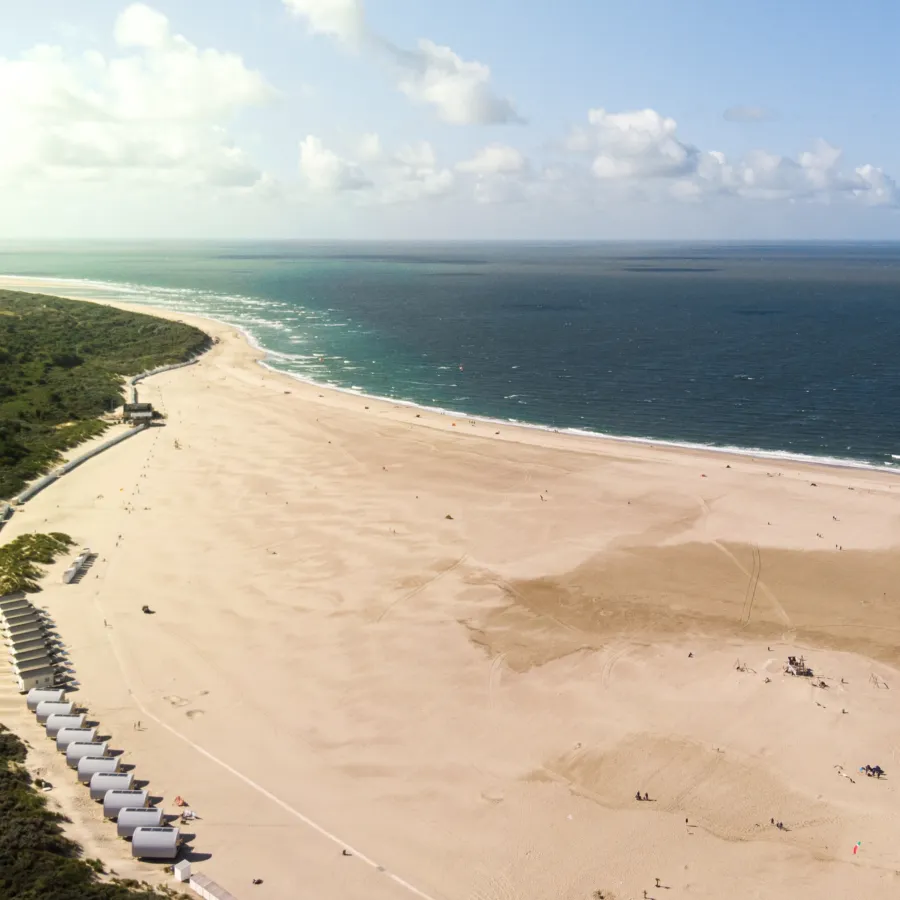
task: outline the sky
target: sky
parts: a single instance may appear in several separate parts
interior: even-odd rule
[[[900,119],[898,112],[900,5],[894,0],[753,0],[269,0],[41,1],[0,0],[0,238],[440,239],[900,240]]]

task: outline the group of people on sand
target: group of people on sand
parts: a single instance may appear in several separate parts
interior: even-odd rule
[[[637,791],[635,797],[636,801],[650,801],[649,794],[645,792],[642,796],[640,791]]]

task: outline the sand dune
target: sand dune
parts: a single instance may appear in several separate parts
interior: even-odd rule
[[[306,385],[256,366],[257,355],[233,329],[205,322],[221,341],[197,366],[155,377],[141,392],[167,413],[166,424],[83,466],[29,503],[1,535],[4,540],[30,529],[63,529],[101,555],[81,585],[62,586],[55,566],[38,601],[51,609],[70,648],[84,701],[167,807],[181,793],[203,817],[192,830],[200,868],[240,896],[505,900],[654,897],[745,898],[895,897],[900,887],[898,791],[900,620],[900,480],[887,474],[624,444],[456,419]],[[826,688],[783,674],[787,654],[804,653]],[[78,827],[90,835],[107,829],[94,808],[77,811]],[[4,701],[4,718],[36,742],[36,728]],[[889,777],[878,782],[855,772],[865,763],[881,763]],[[126,866],[127,846],[108,841],[104,857]],[[635,803],[635,790],[648,791],[653,802]]]

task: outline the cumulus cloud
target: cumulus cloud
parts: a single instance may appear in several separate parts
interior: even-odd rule
[[[481,176],[516,173],[522,172],[526,165],[525,157],[517,149],[507,145],[497,144],[491,144],[481,149],[470,159],[458,163],[456,167],[461,172],[470,173]]]
[[[165,15],[141,3],[135,3],[128,7],[117,19],[114,29],[114,38],[119,45],[125,47],[141,47],[146,48],[159,47],[167,43],[170,38],[169,22]]]
[[[310,33],[326,35],[356,49],[360,49],[385,62],[394,75],[398,89],[414,102],[432,107],[444,122],[461,125],[519,122],[521,118],[510,101],[496,93],[491,84],[491,69],[481,62],[465,60],[450,48],[422,38],[414,48],[402,48],[371,29],[365,18],[362,0],[283,0],[286,7],[305,22]]]
[[[439,45],[429,40],[421,39],[415,52],[389,52],[400,73],[398,86],[403,93],[414,101],[433,106],[441,119],[452,124],[493,124],[520,121],[519,116],[510,101],[495,94],[490,83],[491,74],[488,66],[478,62],[465,61],[448,47]]]
[[[292,13],[304,19],[310,32],[316,34],[320,34],[350,42],[360,41],[365,32],[365,19],[361,0],[284,0],[284,4]]]
[[[453,171],[439,163],[434,147],[428,142],[405,144],[390,152],[383,148],[380,137],[376,134],[366,134],[357,142],[356,159],[344,157],[329,148],[316,136],[307,136],[301,144],[300,168],[306,184],[317,193],[337,195],[353,191],[359,202],[367,204],[391,204],[408,203],[444,197],[454,190],[455,178]]]
[[[900,208],[900,190],[896,181],[885,173],[881,168],[866,164],[855,169],[854,174],[856,183],[852,189],[854,196],[861,198],[867,205]]]
[[[453,173],[449,168],[439,165],[434,147],[426,141],[402,146],[394,153],[386,158],[381,171],[383,180],[378,196],[381,203],[407,203],[425,199],[435,199],[445,197],[453,191],[456,181]]]
[[[309,134],[300,144],[300,170],[307,183],[314,191],[330,193],[359,190],[372,185],[358,165],[340,157],[334,152],[325,147],[319,138]]]
[[[574,149],[594,153],[592,172],[598,179],[611,180],[627,178],[672,177],[692,171],[696,164],[698,152],[696,148],[678,139],[676,121],[663,116],[651,109],[619,113],[609,113],[601,108],[589,110],[588,127],[576,130],[570,138],[569,145]]]
[[[590,155],[592,176],[603,185],[629,188],[634,196],[669,197],[694,203],[716,196],[729,196],[762,201],[810,201],[827,202],[841,198],[860,200],[870,205],[898,206],[898,189],[893,179],[877,167],[865,165],[848,172],[842,168],[842,150],[821,140],[795,158],[758,149],[735,161],[716,150],[705,151],[680,138],[675,120],[650,109],[613,113],[599,108],[589,110],[587,126],[579,126],[570,133],[565,147],[572,152]]]
[[[796,159],[761,150],[753,151],[740,160],[730,163],[722,153],[710,152],[702,155],[691,178],[680,180],[675,186],[674,195],[683,199],[699,199],[712,194],[724,194],[757,201],[806,201],[829,202],[841,199],[858,200],[873,206],[899,206],[900,202],[896,183],[879,168],[867,164],[848,172],[841,168],[842,151],[824,141],[817,141],[811,150],[800,153]]]
[[[727,121],[742,123],[751,123],[771,121],[775,119],[776,115],[774,111],[764,107],[758,106],[747,106],[739,105],[728,108],[723,114],[723,118]]]
[[[383,152],[380,138],[377,133],[367,133],[362,136],[359,141],[358,150],[359,156],[361,160],[366,161],[376,160],[381,157]]]
[[[460,162],[455,166],[458,172],[474,177],[474,199],[481,204],[497,204],[525,201],[529,195],[529,190],[536,182],[532,175],[528,162],[523,154],[512,146],[500,144],[491,144],[479,150],[473,157]]]
[[[248,188],[263,180],[263,174],[227,134],[228,121],[244,108],[264,103],[275,93],[260,74],[248,68],[237,54],[199,48],[171,31],[167,17],[140,2],[127,7],[115,21],[114,38],[125,54],[107,57],[96,51],[72,56],[60,48],[40,45],[14,59],[0,59],[0,116],[5,132],[0,148],[0,178],[63,181],[117,178],[131,184],[168,182],[180,184]]]

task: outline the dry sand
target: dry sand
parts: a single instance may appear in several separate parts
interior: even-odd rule
[[[260,368],[259,354],[228,326],[200,321],[221,342],[197,365],[146,381],[140,394],[167,414],[167,423],[86,464],[28,503],[1,534],[4,541],[29,530],[63,530],[101,555],[81,584],[63,587],[55,565],[37,602],[51,609],[72,655],[84,702],[169,812],[182,794],[203,819],[190,829],[197,867],[243,898],[562,900],[661,898],[895,898],[900,892],[898,757],[900,737],[900,478],[873,471],[819,467],[575,437],[469,421],[318,388]],[[127,863],[128,845],[110,840],[95,808],[82,803],[75,824],[117,869],[160,879],[159,867]],[[782,673],[787,654],[804,654],[827,688]],[[0,713],[34,743],[44,739],[5,692]],[[856,772],[864,763],[882,764],[889,777],[878,782]]]

